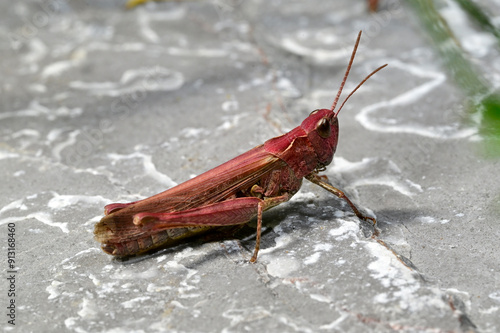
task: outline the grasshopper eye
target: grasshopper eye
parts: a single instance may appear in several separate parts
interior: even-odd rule
[[[313,110],[310,114],[309,116],[316,114],[319,110],[317,109],[315,110]]]
[[[328,138],[331,134],[331,128],[330,123],[327,118],[323,118],[317,123],[316,128],[316,130],[320,137],[324,138]]]

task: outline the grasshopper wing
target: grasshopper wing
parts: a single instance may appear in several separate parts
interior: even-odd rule
[[[161,213],[178,212],[208,205],[241,195],[241,191],[248,189],[259,182],[262,177],[274,170],[286,167],[285,162],[273,155],[265,151],[261,145],[221,165],[170,189],[148,198],[128,204],[113,204],[107,207],[108,213],[95,227],[94,232],[96,240],[102,243],[105,252],[121,256],[137,254],[167,244],[172,238],[166,230],[153,230],[136,226],[133,221],[135,215],[141,213]],[[178,230],[177,235],[190,235],[193,230],[183,233]],[[199,227],[198,231],[205,231],[208,227]]]

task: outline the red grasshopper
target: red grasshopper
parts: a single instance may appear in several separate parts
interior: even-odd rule
[[[349,73],[361,36],[361,31],[358,36],[344,77],[331,109],[319,109],[314,111],[297,127],[285,134],[274,138],[223,164],[177,186],[146,199],[130,203],[115,203],[105,206],[105,215],[95,227],[95,239],[102,243],[102,248],[106,253],[117,256],[129,256],[147,252],[153,249],[173,245],[186,238],[217,227],[242,225],[257,217],[256,243],[251,262],[256,262],[260,243],[263,212],[290,199],[300,189],[303,177],[320,186],[348,203],[358,218],[376,223],[375,218],[364,216],[342,192],[325,181],[318,175],[332,160],[337,146],[339,129],[337,116],[345,103],[354,92],[367,80],[386,65],[380,67],[367,76],[346,98],[338,110],[334,111]]]

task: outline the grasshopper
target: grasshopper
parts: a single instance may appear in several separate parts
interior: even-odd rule
[[[121,257],[131,256],[179,243],[187,238],[214,228],[241,225],[257,216],[256,244],[250,262],[256,261],[260,245],[263,212],[289,200],[300,188],[304,178],[345,200],[359,219],[376,223],[374,218],[363,215],[342,191],[329,184],[325,178],[318,175],[332,161],[338,142],[339,126],[337,116],[349,97],[374,74],[386,66],[379,67],[366,77],[345,99],[337,111],[335,110],[353,62],[361,36],[361,31],[357,38],[341,85],[331,108],[314,110],[300,125],[287,133],[271,139],[215,168],[163,192],[142,200],[129,203],[115,203],[107,205],[104,210],[105,216],[95,226],[95,239],[102,243],[102,249],[109,254]]]

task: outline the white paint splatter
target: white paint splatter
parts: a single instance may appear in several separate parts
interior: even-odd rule
[[[40,104],[38,101],[34,100],[35,101],[31,101],[27,109],[11,111],[12,112],[4,112],[0,113],[0,120],[3,119],[15,117],[34,117],[43,116],[50,120],[54,120],[59,117],[76,117],[82,114],[83,110],[80,108],[74,108],[60,107],[55,109],[51,109]]]
[[[345,313],[342,313],[342,315],[334,321],[332,323],[320,326],[320,329],[330,331],[337,328],[343,321],[349,317],[349,314]]]
[[[228,130],[237,126],[242,118],[243,118],[247,117],[248,113],[239,113],[239,114],[221,117],[223,121],[223,123],[216,128],[217,131],[224,130]]]
[[[236,111],[239,109],[239,105],[238,101],[234,100],[230,100],[228,101],[224,101],[221,106],[222,110],[226,112],[232,111]]]
[[[376,259],[368,265],[368,269],[372,272],[371,276],[377,280],[385,287],[387,291],[374,296],[373,301],[375,302],[384,303],[396,301],[402,310],[413,312],[417,312],[428,307],[431,302],[438,308],[445,310],[449,309],[449,305],[442,298],[442,291],[437,288],[430,289],[434,294],[418,296],[420,302],[415,302],[415,294],[421,289],[420,282],[416,278],[413,271],[396,258],[392,252],[380,244],[372,242],[366,242],[364,246]]]
[[[249,322],[254,322],[260,319],[272,316],[270,312],[261,306],[256,306],[256,307],[237,309],[231,309],[227,310],[222,313],[222,317],[230,319],[230,326],[233,327],[242,323]],[[232,330],[225,329],[223,332],[231,332]]]
[[[318,244],[314,245],[314,251],[330,251],[333,247],[333,245],[328,243],[320,243],[322,244]]]
[[[332,299],[328,297],[318,294],[309,294],[310,298],[317,301],[325,303],[332,303]]]
[[[328,168],[328,172],[345,174],[345,176],[359,173],[363,175],[362,177],[355,177],[349,185],[349,188],[353,188],[370,185],[379,185],[391,187],[394,190],[402,194],[410,197],[417,193],[423,192],[422,187],[408,179],[404,179],[401,175],[400,169],[395,163],[390,160],[375,158],[364,158],[360,161],[356,162],[351,162],[341,157],[334,157],[334,163]]]
[[[260,249],[259,252],[259,256],[264,256],[262,255],[270,254],[276,250],[286,247],[292,242],[296,239],[292,235],[286,234],[282,234],[274,239],[276,244],[274,247],[270,247],[265,249]],[[274,228],[275,232],[279,233],[279,226]],[[255,236],[251,236],[252,238]]]
[[[382,175],[377,177],[371,178],[366,178],[360,179],[350,184],[350,186],[355,187],[371,185],[380,185],[389,187],[398,192],[409,197],[414,195],[414,192],[411,191],[412,188],[419,192],[423,191],[420,185],[414,183],[407,179],[402,182],[398,179],[395,179],[395,177],[390,175]]]
[[[68,138],[64,141],[54,146],[52,150],[52,154],[55,159],[59,161],[61,160],[61,152],[68,147],[73,146],[76,142],[76,137],[80,134],[80,130],[74,130],[68,134]],[[59,133],[51,133],[52,135],[53,136],[57,134],[61,134],[61,132],[57,132]]]
[[[53,281],[52,281],[50,285],[46,287],[46,290],[49,294],[48,299],[50,300],[55,298],[59,296],[60,295],[60,291],[58,289],[59,286],[63,284],[62,282],[55,280]]]
[[[143,302],[148,300],[152,298],[148,296],[140,296],[127,301],[125,301],[121,303],[124,308],[129,309],[134,308],[139,305],[136,304],[138,303],[143,303]]]
[[[147,291],[151,293],[155,293],[162,292],[166,290],[171,290],[174,288],[171,286],[158,286],[153,283],[149,283],[146,289]]]
[[[143,160],[143,166],[145,170],[145,174],[149,176],[168,187],[172,187],[178,184],[165,174],[158,171],[152,161],[152,156],[144,154],[140,152],[136,152],[126,155],[114,154],[114,153],[106,155],[114,161],[118,160],[127,159],[138,158]]]
[[[321,256],[321,252],[326,252],[330,251],[333,247],[332,244],[324,243],[320,243],[322,244],[318,244],[314,245],[314,248],[313,248],[315,252],[311,255],[307,257],[303,260],[305,265],[309,265],[313,264],[317,262]]]
[[[80,203],[91,205],[91,206],[100,205],[104,202],[110,201],[101,196],[71,195],[60,195],[54,192],[54,197],[47,204],[49,208],[57,210],[65,208],[69,206],[73,206]]]
[[[10,210],[27,210],[27,208],[25,204],[24,203],[24,199],[21,199],[13,201],[0,209],[0,214]]]
[[[382,101],[365,107],[356,115],[355,119],[363,126],[369,130],[388,133],[408,133],[438,139],[456,139],[469,137],[476,133],[478,129],[472,128],[459,129],[449,125],[435,126],[428,126],[417,124],[407,124],[401,123],[397,124],[385,123],[377,119],[374,115],[378,110],[391,107],[406,107],[421,100],[424,96],[428,94],[445,82],[446,77],[443,73],[425,70],[421,67],[402,62],[396,59],[390,59],[391,68],[397,68],[403,71],[409,72],[412,76],[431,79],[430,80],[410,90],[400,94],[388,101]]]
[[[53,227],[57,227],[61,229],[65,233],[69,233],[68,226],[67,228],[68,222],[53,222],[52,217],[49,213],[43,212],[36,212],[30,214],[26,216],[16,217],[10,217],[0,220],[0,225],[6,224],[14,222],[24,221],[28,219],[34,219],[47,225]]]
[[[131,94],[139,92],[143,93],[147,91],[171,91],[179,89],[184,83],[185,79],[181,72],[171,70],[163,67],[155,66],[136,69],[130,69],[124,72],[119,82],[90,82],[74,81],[70,82],[69,86],[74,89],[83,90],[88,90],[92,95],[117,97],[126,94]]]
[[[164,184],[168,187],[172,187],[176,185],[178,184],[175,182],[169,177],[165,174],[162,173],[157,170],[153,162],[152,161],[152,156],[148,155],[143,155],[143,165],[147,175],[148,175],[159,182]]]
[[[21,60],[26,63],[31,65],[36,64],[41,60],[47,55],[49,50],[45,43],[43,43],[41,39],[35,37],[27,40],[28,51],[22,55]]]
[[[0,151],[0,160],[4,159],[17,158],[21,155],[14,153],[2,151]]]
[[[15,177],[20,177],[26,174],[27,173],[23,170],[18,170],[20,171],[16,171],[13,175]]]
[[[159,21],[163,22],[168,21],[175,21],[180,20],[185,17],[186,13],[186,9],[182,7],[178,7],[171,10],[165,11],[160,11],[156,12],[148,11],[142,8],[137,8],[137,17],[139,29],[140,34],[149,42],[157,44],[161,41],[160,37],[155,30],[151,27],[151,21]]]
[[[316,263],[319,259],[321,255],[321,253],[320,252],[316,252],[311,255],[305,258],[304,260],[304,264],[306,265],[310,265]]]
[[[118,271],[111,275],[112,280],[113,279],[122,280],[135,280],[150,279],[156,277],[158,274],[158,268],[154,266],[151,267],[145,271],[139,272],[134,269],[125,269]]]
[[[267,272],[271,275],[276,277],[283,278],[287,277],[295,270],[299,269],[300,265],[295,259],[288,257],[281,257],[283,256],[273,257],[269,256],[265,259],[270,261],[266,266]]]
[[[447,219],[441,219],[438,221],[437,222],[436,218],[429,216],[419,216],[421,217],[416,217],[415,220],[422,223],[426,223],[428,224],[432,223],[436,223],[438,222],[442,224],[445,224],[451,221]]]
[[[318,195],[312,192],[307,192],[303,190],[299,190],[290,200],[290,201],[303,202],[308,202],[318,198]]]
[[[329,230],[328,234],[333,237],[335,237],[335,240],[338,241],[344,240],[351,237],[355,239],[355,240],[359,240],[357,235],[360,229],[358,223],[352,221],[340,219],[338,220],[342,223],[340,227],[338,228],[334,228]]]
[[[345,48],[339,48],[330,50],[317,47],[309,47],[302,44],[298,41],[296,37],[287,36],[281,39],[278,43],[283,49],[293,54],[295,54],[310,60],[318,64],[330,64],[342,59],[342,60],[346,58],[347,53]]]
[[[209,133],[210,132],[206,129],[202,128],[198,128],[186,127],[187,128],[183,128],[180,132],[179,135],[187,138],[197,138],[201,136],[201,135],[205,135]]]
[[[366,242],[365,247],[376,259],[367,266],[372,272],[371,276],[380,281],[383,286],[387,288],[394,286],[401,286],[418,283],[413,276],[412,271],[398,260],[391,251],[377,243]]]
[[[87,319],[92,319],[96,318],[99,311],[98,310],[96,305],[94,301],[86,298],[83,298],[82,302],[80,306],[82,308],[76,313],[81,317]]]
[[[66,60],[62,61],[58,61],[48,65],[42,70],[41,75],[42,79],[46,79],[53,76],[59,76],[64,72],[68,70],[73,67],[77,66],[80,62],[79,62],[72,60]]]
[[[137,12],[137,18],[139,27],[139,31],[142,36],[148,41],[153,43],[157,43],[160,41],[160,37],[158,35],[151,27],[150,22],[150,18],[149,13],[148,13],[141,9],[140,8]]]
[[[11,134],[11,137],[14,138],[18,138],[24,136],[30,136],[35,138],[39,138],[40,136],[40,132],[36,130],[27,128],[15,132]]]
[[[423,223],[433,223],[435,222],[435,218],[430,216],[420,216],[422,217],[417,217],[416,220]]]

